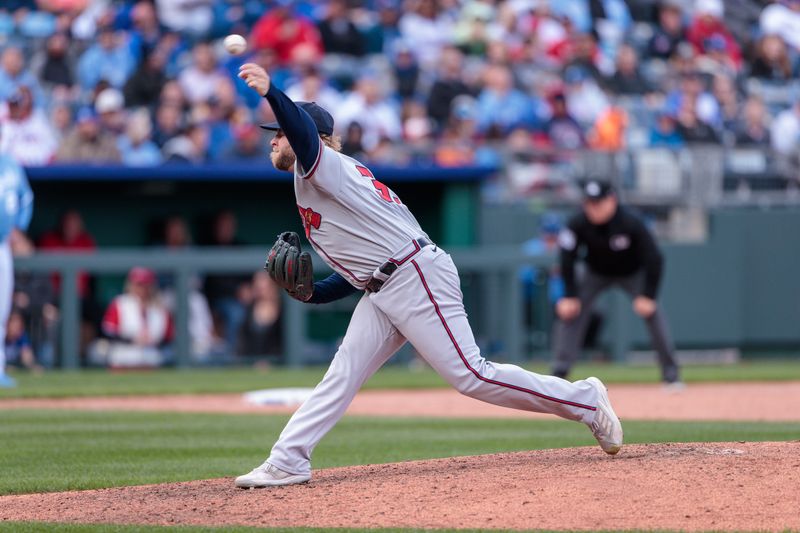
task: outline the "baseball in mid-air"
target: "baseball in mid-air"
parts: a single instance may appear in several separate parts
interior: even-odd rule
[[[233,55],[239,55],[243,53],[247,47],[247,43],[244,37],[238,34],[230,34],[224,38],[223,43],[225,49],[229,53]]]

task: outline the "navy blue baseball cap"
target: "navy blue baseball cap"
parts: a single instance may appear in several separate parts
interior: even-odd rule
[[[295,102],[310,115],[316,126],[319,134],[332,135],[334,130],[334,121],[332,115],[323,108],[318,105],[314,102]],[[277,122],[269,123],[259,125],[263,129],[275,131],[282,129]]]

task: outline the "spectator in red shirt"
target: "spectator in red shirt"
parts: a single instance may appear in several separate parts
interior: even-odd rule
[[[49,252],[90,252],[96,250],[96,244],[94,239],[85,229],[83,220],[79,212],[74,209],[70,209],[63,213],[59,220],[58,226],[42,235],[39,240],[38,247],[40,251]],[[90,278],[87,272],[80,272],[78,278],[78,289],[81,299],[88,298],[90,291]],[[60,287],[60,276],[54,273],[53,278],[54,287],[57,292]]]
[[[318,30],[312,22],[293,13],[290,6],[291,2],[282,2],[279,6],[268,12],[257,21],[252,32],[251,41],[255,49],[271,48],[276,52],[279,62],[283,65],[289,63],[296,48],[304,46],[312,48],[317,56],[321,57],[323,53],[322,41]]]
[[[740,47],[726,26],[723,20],[724,10],[724,3],[720,0],[697,0],[693,19],[687,33],[687,39],[694,47],[697,52],[701,54],[715,53],[719,51],[720,43],[724,43],[724,51],[729,59],[732,67],[738,70],[741,66],[742,59]]]

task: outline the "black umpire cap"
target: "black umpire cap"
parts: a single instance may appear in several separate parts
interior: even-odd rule
[[[332,115],[323,108],[318,105],[314,102],[295,102],[310,115],[316,126],[319,134],[332,135],[334,130],[334,121]],[[276,122],[269,123],[259,125],[263,129],[276,131],[281,129],[280,125]]]
[[[590,180],[585,182],[582,188],[584,197],[587,200],[593,201],[602,199],[613,194],[614,194],[614,188],[609,182],[597,180]]]

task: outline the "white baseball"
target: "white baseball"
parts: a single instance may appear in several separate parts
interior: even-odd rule
[[[247,43],[244,37],[240,35],[236,34],[230,34],[224,38],[223,43],[224,47],[229,54],[236,55],[240,55],[245,51],[247,47]]]

